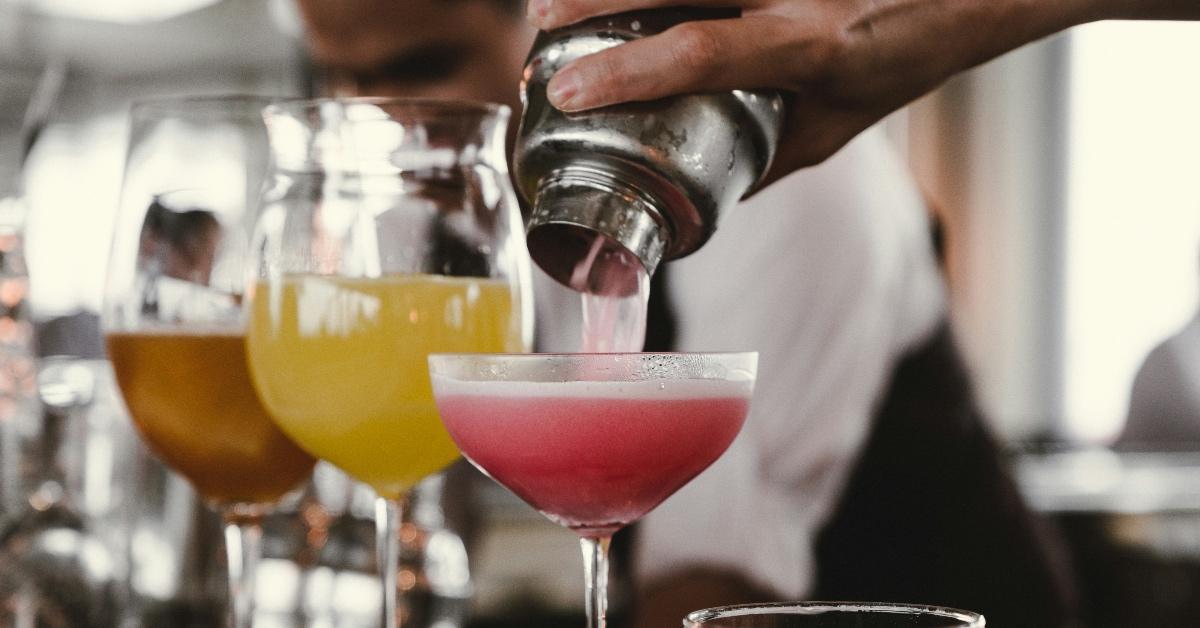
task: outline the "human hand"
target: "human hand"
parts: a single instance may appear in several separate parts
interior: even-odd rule
[[[581,58],[561,70],[548,85],[548,98],[559,109],[577,111],[623,102],[650,100],[677,94],[747,88],[774,88],[790,93],[788,117],[775,161],[764,183],[828,158],[856,135],[891,112],[932,89],[953,74],[1067,26],[1100,17],[1093,0],[747,0],[691,0],[685,4],[740,8],[741,17],[684,23],[661,33]],[[595,16],[672,5],[681,0],[529,0],[527,19],[546,31]]]

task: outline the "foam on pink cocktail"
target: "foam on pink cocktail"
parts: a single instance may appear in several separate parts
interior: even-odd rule
[[[578,381],[559,383],[507,382],[464,382],[435,377],[436,399],[443,422],[465,456],[485,472],[556,522],[574,529],[582,536],[604,537],[645,514],[715,461],[728,447],[745,421],[753,385],[748,381],[704,380],[658,380],[631,382]]]

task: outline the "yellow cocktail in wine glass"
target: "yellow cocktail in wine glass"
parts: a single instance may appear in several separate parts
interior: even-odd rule
[[[528,267],[518,212],[503,153],[508,110],[499,106],[445,101],[350,99],[277,103],[265,111],[276,166],[253,247],[258,258],[248,338],[248,356],[257,390],[278,426],[306,450],[376,488],[379,561],[384,589],[383,627],[396,626],[396,570],[400,508],[406,494],[419,480],[445,467],[459,455],[436,413],[426,363],[428,353],[440,351],[523,351],[531,335]]]
[[[306,449],[373,487],[381,496],[396,500],[423,478],[444,468],[460,455],[438,418],[427,374],[426,357],[433,351],[505,352],[523,349],[518,298],[512,285],[505,280],[415,274],[366,279],[304,275],[286,276],[278,285],[260,284],[252,308],[251,357],[263,397],[282,429]]]

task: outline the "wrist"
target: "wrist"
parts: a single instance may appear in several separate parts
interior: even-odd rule
[[[1173,20],[1200,20],[1200,3],[1195,0],[1097,0],[1104,5],[1101,16],[1096,19]]]
[[[962,33],[970,33],[961,39],[970,51],[958,58],[967,62],[965,67],[954,68],[959,71],[978,65],[1076,24],[1090,21],[1087,16],[1088,5],[1096,0],[946,0],[943,4],[951,20]]]
[[[1024,41],[1017,43],[1022,45],[1054,34],[1074,26],[1107,18],[1107,14],[1115,10],[1114,5],[1123,4],[1127,0],[1006,0],[1010,13],[1008,20],[1015,26],[1013,30],[1023,30]]]
[[[1054,24],[1056,30],[1062,30],[1073,26],[1096,21],[1114,19],[1143,20],[1163,19],[1168,20],[1191,20],[1200,19],[1200,3],[1195,0],[1015,0],[1030,5],[1029,10],[1045,14],[1045,20]]]

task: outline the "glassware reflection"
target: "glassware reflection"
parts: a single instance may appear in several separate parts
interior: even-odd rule
[[[375,553],[374,492],[331,466],[321,462],[300,495],[279,505],[263,522],[263,553],[259,568],[254,625],[258,628],[376,628],[379,624],[380,588]],[[191,486],[157,462],[137,441],[138,455],[134,505],[128,526],[131,562],[131,604],[124,618],[128,626],[219,626],[227,607],[219,518],[207,510]],[[404,593],[406,627],[456,628],[464,625],[472,588],[465,546],[458,532],[446,527],[442,510],[442,476],[436,476],[417,486],[411,512],[402,525],[399,581],[413,583]]]
[[[20,195],[0,197],[0,516],[16,516],[24,510],[25,495],[22,478],[20,449],[25,436],[37,432],[36,368],[34,350],[34,329],[27,302],[29,280],[24,258],[21,226],[25,211]]]
[[[730,606],[701,610],[690,613],[683,621],[684,628],[983,628],[986,620],[980,615],[966,611],[923,605],[880,603],[854,603],[809,602]]]
[[[113,418],[111,400],[98,394],[97,381],[107,376],[104,362],[59,357],[44,359],[37,380],[41,408],[5,435],[17,457],[9,467],[17,494],[23,496],[16,511],[11,512],[0,535],[0,562],[10,567],[0,571],[0,595],[4,597],[3,625],[100,627],[117,626],[123,569],[121,528],[123,493],[119,480],[128,432]]]
[[[170,472],[145,449],[126,416],[107,361],[60,357],[45,358],[38,378],[41,406],[23,422],[27,433],[10,468],[26,470],[18,483],[29,495],[22,517],[8,518],[0,549],[0,590],[0,625],[86,628],[155,626],[208,627],[221,625],[228,608],[220,518],[208,509],[187,482]],[[380,585],[376,572],[372,490],[323,464],[303,492],[264,519],[263,558],[260,569],[255,626],[270,628],[372,628],[377,627]],[[464,625],[471,587],[468,560],[459,533],[445,527],[441,475],[417,486],[411,514],[402,525],[400,582],[412,582],[406,625],[451,628]]]

